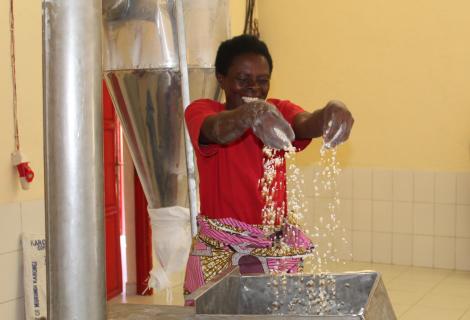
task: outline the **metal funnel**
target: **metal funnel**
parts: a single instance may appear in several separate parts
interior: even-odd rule
[[[328,275],[329,283],[324,281],[326,275],[302,274],[289,274],[284,276],[260,275],[240,275],[238,268],[222,276],[217,280],[200,288],[187,298],[194,302],[196,314],[200,317],[212,315],[237,315],[247,319],[254,317],[261,319],[270,319],[274,316],[288,317],[290,319],[297,319],[312,318],[319,319],[396,320],[395,315],[380,274],[372,271],[332,274]],[[275,280],[279,283],[276,287]]]
[[[146,320],[158,319],[167,320],[179,319],[184,320],[226,319],[237,320],[289,319],[294,320],[310,319],[341,320],[393,320],[397,319],[381,277],[380,273],[369,271],[333,274],[329,277],[334,280],[333,285],[327,285],[324,291],[318,275],[306,274],[294,274],[285,276],[285,285],[281,275],[279,288],[273,288],[273,276],[264,274],[258,275],[240,275],[238,268],[234,268],[206,285],[198,289],[187,298],[194,301],[195,307],[144,305],[120,305],[114,304],[109,306],[108,315],[109,320],[139,319]],[[326,300],[331,308],[319,312],[320,304],[317,299],[321,293],[334,290],[335,295],[330,295]],[[279,307],[275,312],[272,308],[277,301]]]
[[[103,25],[103,66],[105,79],[127,140],[131,154],[150,208],[156,208],[174,206],[188,206],[188,191],[185,164],[182,93],[180,65],[178,56],[178,36],[175,13],[175,0],[111,0],[104,2]],[[192,100],[201,97],[218,99],[218,89],[214,73],[215,54],[219,43],[228,37],[228,5],[226,0],[184,0],[183,7],[186,35],[183,35],[186,41],[190,96]]]

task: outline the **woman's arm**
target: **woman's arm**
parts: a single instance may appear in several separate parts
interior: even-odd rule
[[[341,101],[336,100],[332,100],[323,108],[315,111],[312,113],[306,112],[302,112],[295,116],[293,123],[293,129],[295,133],[296,139],[308,139],[323,136],[325,142],[331,142],[331,147],[332,147],[348,139],[354,122],[351,112],[347,108]]]
[[[221,111],[217,114],[208,116],[203,122],[200,130],[199,141],[200,144],[228,144],[234,141],[243,135],[248,128],[252,128],[255,135],[262,140],[265,145],[278,149],[283,149],[290,146],[290,142],[294,139],[295,135],[291,127],[283,117],[276,107],[264,101],[257,101],[246,103],[232,110]],[[281,137],[279,132],[281,132],[285,135]]]
[[[204,121],[201,127],[199,139],[199,144],[227,144],[239,138],[251,125],[250,112],[249,114],[247,103],[235,109],[223,111],[215,115],[208,116]]]

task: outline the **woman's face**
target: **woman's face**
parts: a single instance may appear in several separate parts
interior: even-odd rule
[[[232,109],[237,107],[244,103],[241,97],[252,97],[262,99],[266,99],[269,90],[271,73],[267,59],[262,55],[251,53],[247,53],[235,57],[226,75],[217,74],[217,79],[226,96],[226,109]]]

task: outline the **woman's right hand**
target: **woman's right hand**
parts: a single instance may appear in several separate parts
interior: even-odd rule
[[[284,118],[277,108],[273,105],[260,99],[255,101],[246,103],[240,107],[242,112],[246,113],[246,117],[250,120],[252,129],[254,133],[266,146],[277,149],[287,149],[292,146],[291,142],[296,138],[293,130],[289,123]]]

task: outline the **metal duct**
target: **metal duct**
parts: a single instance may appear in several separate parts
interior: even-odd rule
[[[180,65],[178,47],[178,32],[174,0],[138,0],[129,2],[117,0],[114,6],[109,0],[104,8],[117,8],[110,11],[104,11],[103,32],[104,71],[106,81],[122,124],[126,138],[150,208],[157,208],[175,206],[188,206],[188,186],[185,165],[183,112]],[[219,43],[228,37],[228,0],[184,0],[183,5],[183,15],[186,34],[182,36],[186,42],[190,100],[204,97],[218,99],[218,89],[214,73],[215,54]]]
[[[48,299],[48,319],[55,320],[105,319],[106,313],[103,188],[102,121],[101,80],[101,2],[92,0],[44,0],[43,6],[44,121],[45,192],[46,208]]]

